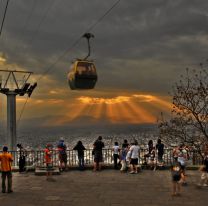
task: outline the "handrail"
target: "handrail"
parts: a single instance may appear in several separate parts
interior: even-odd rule
[[[30,151],[25,151],[26,161],[26,166],[30,167],[35,166],[33,167],[37,166],[41,167],[45,165],[44,160],[45,153],[44,155],[44,150],[32,150]],[[68,150],[66,151],[67,155],[67,164],[69,167],[72,166],[78,166],[78,156],[77,151],[73,150]],[[193,150],[189,151],[190,155],[189,164],[192,165],[201,165],[202,163],[202,158],[198,153],[197,151]],[[103,161],[104,165],[113,165],[113,153],[112,149],[103,149]],[[173,150],[171,149],[164,149],[163,161],[164,165],[169,166],[174,161],[173,154]],[[85,165],[93,165],[94,159],[92,153],[92,149],[86,149],[84,152]],[[59,158],[58,156],[59,154],[57,150],[52,150],[52,161],[54,166],[58,166],[59,164]],[[148,153],[148,149],[140,149],[139,154],[139,164],[143,165],[145,161],[144,156],[144,155]],[[18,166],[19,152],[20,151],[10,151],[12,155],[14,160],[13,162],[13,166]],[[157,151],[156,154],[155,158],[156,164],[158,163],[157,156]]]

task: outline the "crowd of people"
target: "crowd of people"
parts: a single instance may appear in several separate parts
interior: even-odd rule
[[[155,171],[159,167],[164,167],[163,154],[164,156],[164,145],[160,139],[158,139],[157,143],[154,145],[152,140],[149,140],[147,152],[143,156],[143,165],[139,164],[140,152],[140,148],[137,141],[135,140],[130,143],[125,139],[120,147],[118,142],[116,141],[112,147],[114,169],[123,172],[129,172],[129,174],[136,174],[141,171],[141,166],[150,168]],[[181,144],[181,145],[174,148],[172,152],[173,160],[171,167],[171,172],[173,187],[173,195],[180,195],[180,185],[187,185],[186,172],[185,174],[187,161],[189,160],[190,156],[189,148],[185,144]],[[12,171],[11,164],[13,160],[12,155],[8,151],[8,147],[4,146],[3,151],[0,155],[0,159],[2,176],[2,193],[8,192],[9,193],[13,192],[12,187]],[[101,170],[103,159],[103,149],[105,146],[101,136],[99,136],[93,145],[92,155],[94,159],[93,171],[96,172]],[[47,144],[44,150],[44,162],[46,166],[46,180],[52,180],[53,162],[52,156],[54,152],[53,145],[51,144]],[[55,150],[58,154],[59,160],[59,169],[61,172],[67,170],[67,147],[65,144],[63,139],[60,139]],[[204,150],[203,159],[203,164],[200,168],[201,174],[201,178],[198,186],[208,186],[208,147]],[[72,149],[78,152],[77,153],[80,171],[85,169],[84,149],[85,151],[86,149],[81,141],[78,141],[76,145]],[[19,173],[25,172],[26,154],[25,150],[21,144],[17,144],[18,149],[19,153]],[[7,191],[6,188],[6,178],[7,180]]]

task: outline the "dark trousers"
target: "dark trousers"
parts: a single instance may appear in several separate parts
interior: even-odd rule
[[[114,159],[114,169],[118,169],[118,163],[119,155],[117,154],[115,154],[113,155]]]
[[[6,190],[6,177],[7,179],[7,190],[9,193],[12,189],[12,175],[11,171],[6,172],[2,171],[2,192],[5,192]]]
[[[84,169],[84,156],[78,156],[79,164],[79,168],[80,170]]]

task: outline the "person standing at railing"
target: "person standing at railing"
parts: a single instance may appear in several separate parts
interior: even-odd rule
[[[45,155],[46,171],[46,180],[52,180],[52,177],[51,179],[52,175],[53,166],[52,161],[52,146],[51,144],[47,144],[45,149],[44,150]]]
[[[118,143],[119,142],[115,142],[113,148],[112,147],[114,162],[114,169],[116,169],[117,171],[118,167],[118,162],[119,158],[120,150]]]
[[[67,154],[66,150],[67,148],[65,144],[63,139],[60,139],[60,140],[57,147],[58,149],[59,155],[60,167],[60,171],[65,171],[67,167]]]
[[[22,145],[21,144],[17,144],[17,148],[19,149],[19,171],[20,173],[25,171],[27,169],[25,168],[26,162],[26,152]]]
[[[101,162],[103,162],[103,159],[102,150],[104,147],[104,143],[102,141],[102,136],[99,136],[97,140],[94,142],[93,146],[94,162],[94,166],[93,171],[101,170]]]
[[[161,140],[162,139],[158,139],[156,146],[157,151],[158,159],[159,166],[163,166],[163,161],[164,149],[164,145]]]
[[[126,171],[127,167],[127,163],[126,158],[128,150],[129,145],[127,140],[124,140],[124,143],[122,144],[121,155],[120,153],[121,165],[122,165],[120,170],[121,172]]]
[[[80,170],[84,170],[84,150],[86,150],[86,149],[83,145],[81,141],[78,141],[78,142],[74,148],[73,149],[73,150],[77,150],[78,153],[79,167]]]
[[[149,159],[148,163],[150,167],[151,170],[155,171],[157,169],[156,160],[156,153],[155,148],[154,146],[151,150],[151,151],[148,158]]]
[[[129,152],[130,150],[130,170],[131,168],[130,174],[137,174],[138,172],[137,168],[138,164],[139,156],[139,151],[140,149],[138,145],[138,142],[136,140],[132,143],[132,147],[131,145]]]
[[[1,154],[0,155],[1,168],[2,178],[2,193],[5,193],[6,191],[6,177],[7,179],[7,192],[9,193],[13,192],[12,187],[12,173],[11,164],[13,160],[13,159],[12,155],[8,152],[8,147],[4,146],[3,149],[3,153]]]
[[[148,145],[148,154],[147,152],[144,156],[144,165],[147,165],[147,160],[151,155],[151,153],[154,147],[153,145],[153,141],[151,140],[149,140]]]

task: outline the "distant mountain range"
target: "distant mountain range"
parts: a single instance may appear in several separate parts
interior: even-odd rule
[[[89,128],[89,127],[94,130],[95,129],[110,129],[110,128],[114,130],[119,129],[117,130],[133,129],[138,128],[136,129],[145,130],[156,130],[158,125],[150,123],[140,124],[132,124],[124,122],[114,123],[113,123],[109,120],[106,118],[102,118],[98,119],[90,116],[84,116],[78,117],[72,120],[67,120],[67,116],[44,116],[46,117],[41,117],[22,120],[21,119],[20,126],[19,124],[21,130],[28,129],[33,129],[37,128],[42,129],[44,130],[49,128],[53,129],[54,128],[58,129],[75,128]],[[64,121],[60,124],[57,124],[62,121]]]
[[[66,134],[77,135],[82,135],[87,133],[92,134],[103,133],[107,134],[120,133],[126,133],[126,134],[142,132],[143,133],[147,133],[151,132],[153,133],[157,132],[157,125],[155,124],[136,124],[120,123],[118,124],[112,123],[106,119],[101,119],[97,120],[97,119],[89,116],[85,116],[77,118],[72,121],[65,121],[64,124],[58,126],[53,124],[55,122],[60,119],[66,119],[66,117],[62,116],[46,116],[48,117],[34,118],[29,119],[25,120],[22,120],[19,126],[18,133],[22,133],[27,132],[29,131],[33,133],[33,132],[41,134],[57,134],[57,135],[61,134],[66,135]]]

